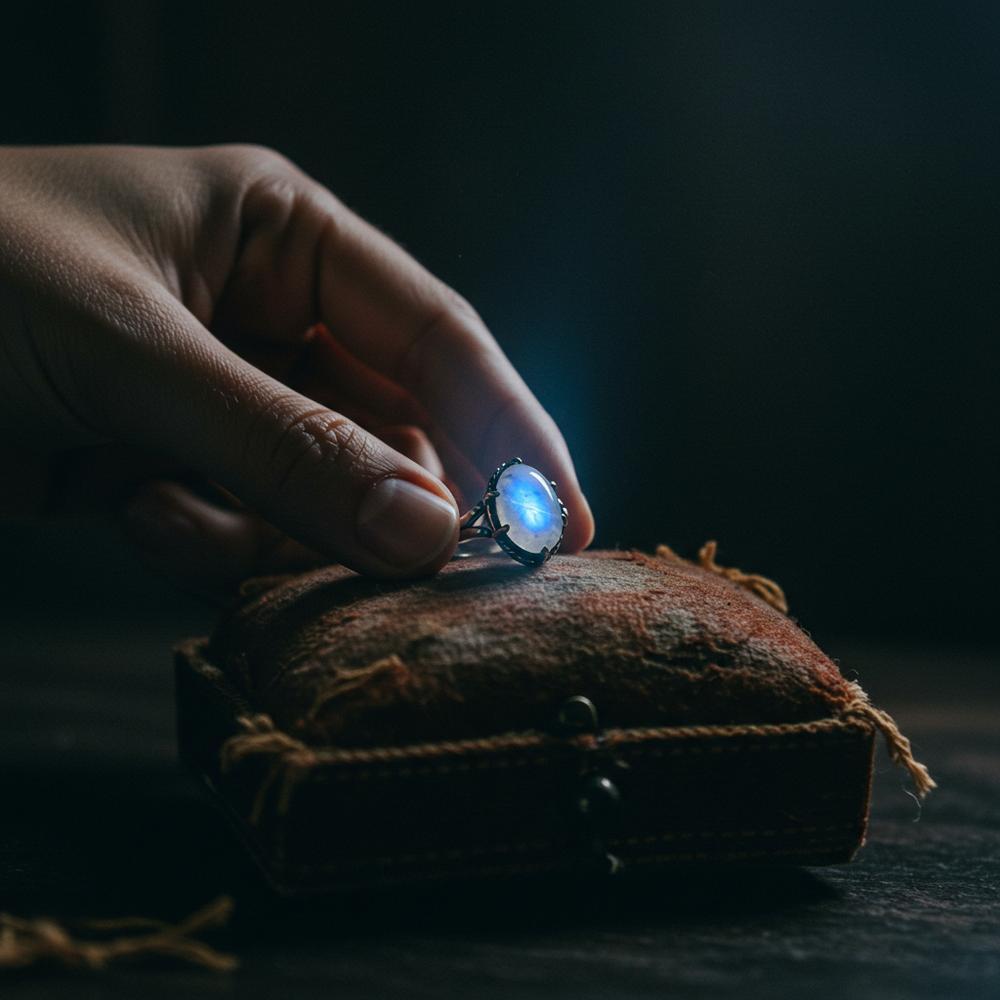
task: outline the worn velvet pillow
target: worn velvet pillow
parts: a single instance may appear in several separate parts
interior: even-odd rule
[[[498,554],[454,561],[432,579],[400,584],[375,583],[334,566],[291,578],[252,581],[209,640],[190,640],[177,650],[181,753],[215,790],[273,883],[286,892],[314,891],[364,883],[464,875],[588,867],[640,869],[676,861],[768,859],[820,864],[850,859],[865,836],[875,729],[885,732],[893,756],[910,768],[921,793],[932,784],[896,728],[786,614],[781,590],[764,578],[717,566],[712,542],[693,564],[662,547],[655,556],[617,551],[558,558],[529,570]]]

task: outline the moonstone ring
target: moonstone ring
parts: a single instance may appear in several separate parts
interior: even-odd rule
[[[460,541],[476,538],[491,538],[512,558],[526,565],[540,565],[557,552],[562,542],[567,516],[566,508],[556,493],[556,484],[536,469],[526,464],[519,458],[512,458],[498,468],[491,476],[482,499],[460,519]]]

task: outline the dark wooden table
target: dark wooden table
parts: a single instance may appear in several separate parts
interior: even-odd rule
[[[165,964],[82,975],[51,970],[0,974],[0,998],[238,996],[243,997],[347,998],[435,997],[665,998],[733,996],[1000,998],[1000,663],[983,650],[828,642],[832,652],[900,722],[942,786],[921,811],[880,752],[870,841],[853,865],[827,869],[687,869],[654,880],[458,888],[361,895],[304,904],[276,900],[265,891],[199,787],[176,767],[169,646],[176,637],[208,625],[208,609],[187,605],[141,615],[112,589],[105,603],[81,592],[84,614],[42,618],[36,599],[9,601],[0,636],[0,910],[62,917],[133,914],[176,918],[224,891],[238,901],[233,925],[212,940],[242,958],[240,971],[226,976]]]

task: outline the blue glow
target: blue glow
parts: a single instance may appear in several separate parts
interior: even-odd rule
[[[532,471],[529,476],[518,477],[507,492],[508,502],[518,511],[525,526],[532,531],[541,531],[553,523],[554,517],[551,488],[538,472]]]

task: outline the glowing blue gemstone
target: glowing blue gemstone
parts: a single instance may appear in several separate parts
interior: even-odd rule
[[[510,466],[500,475],[495,487],[498,493],[495,502],[497,517],[501,525],[509,524],[508,539],[520,548],[531,554],[540,554],[543,548],[553,549],[561,537],[563,530],[562,510],[556,493],[550,482],[536,469],[521,462]]]

